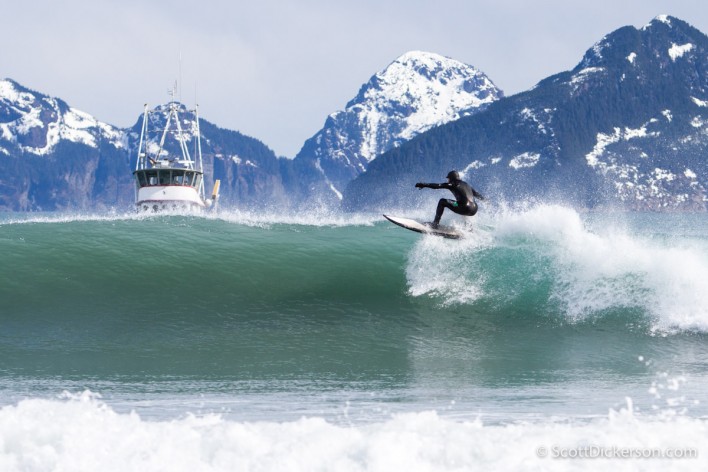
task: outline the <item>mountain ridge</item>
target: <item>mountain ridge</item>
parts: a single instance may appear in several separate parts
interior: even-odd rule
[[[465,172],[482,190],[485,186],[499,197],[511,202],[539,199],[564,200],[581,206],[618,205],[635,209],[706,209],[706,126],[705,108],[698,105],[708,100],[708,37],[681,20],[668,16],[659,16],[643,28],[623,27],[605,36],[588,50],[575,68],[546,78],[530,90],[499,100],[482,113],[441,126],[379,157],[365,173],[353,181],[345,192],[343,205],[350,209],[397,207],[420,198],[411,188],[415,181],[442,177],[453,167]],[[404,185],[399,192],[379,191],[393,185]]]

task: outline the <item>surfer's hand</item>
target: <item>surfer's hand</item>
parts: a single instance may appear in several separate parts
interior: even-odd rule
[[[425,184],[421,183],[417,183],[416,182],[415,187],[421,189],[425,187]]]

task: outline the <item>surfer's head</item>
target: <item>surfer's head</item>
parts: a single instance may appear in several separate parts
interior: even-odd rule
[[[455,170],[451,170],[447,175],[447,179],[453,181],[460,181],[460,177],[459,173]]]

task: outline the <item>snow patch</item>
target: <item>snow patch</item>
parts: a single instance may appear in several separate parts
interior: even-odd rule
[[[474,170],[482,168],[486,166],[486,164],[479,160],[475,160],[463,169],[461,173],[464,175],[468,175],[467,174],[470,170]]]
[[[643,127],[638,129],[625,128],[624,131],[624,139],[627,140],[643,137],[646,137],[648,134],[646,128],[646,126]]]
[[[671,26],[671,22],[669,16],[665,14],[664,14],[656,16],[649,24],[648,24],[641,28],[641,30],[646,30],[651,27],[654,22],[657,21],[661,23],[663,23],[669,26]]]
[[[634,52],[633,52],[629,54],[626,59],[632,64],[634,64],[635,60],[637,56],[638,55]]]
[[[596,144],[591,152],[586,155],[586,162],[592,167],[599,165],[599,157],[604,154],[605,148],[610,145],[619,142],[621,130],[615,126],[613,134],[597,133]]]
[[[669,55],[674,62],[681,57],[686,53],[690,51],[694,48],[693,44],[689,43],[682,45],[678,45],[673,42],[671,47],[668,51]]]
[[[583,69],[576,74],[571,81],[571,85],[576,85],[582,82],[587,79],[589,75],[595,74],[604,71],[605,69],[601,67],[589,67],[584,69]]]
[[[330,189],[336,196],[340,201],[344,199],[342,194],[329,179],[321,165],[321,160],[317,159],[315,163],[316,169],[320,172],[324,179],[326,184]]]
[[[233,155],[229,158],[234,164],[239,165],[243,165],[253,167],[258,167],[256,163],[255,163],[250,160],[245,160],[245,161],[240,157],[237,155]]]
[[[695,97],[691,97],[692,100],[697,106],[702,107],[708,107],[708,101],[704,101],[699,99]]]
[[[654,137],[659,136],[659,132],[647,132],[646,124],[642,127],[637,129],[626,128],[622,129],[618,127],[614,127],[614,132],[611,134],[598,133],[596,144],[591,152],[586,155],[586,161],[592,168],[601,163],[599,159],[604,153],[606,148],[610,145],[618,142],[622,140],[627,141],[631,139],[643,138],[650,136]]]
[[[592,76],[605,71],[605,68],[601,67],[588,67],[581,70],[573,76],[569,83],[569,84],[572,89],[570,94],[575,94],[584,83]]]
[[[25,107],[28,106],[34,102],[35,98],[31,93],[18,91],[10,80],[2,80],[0,83],[0,99],[16,104],[16,105]]]
[[[516,156],[510,161],[509,166],[517,170],[524,168],[530,168],[535,166],[538,162],[540,158],[540,154],[536,153],[526,152]]]
[[[674,174],[667,170],[658,168],[655,168],[652,174],[657,180],[661,180],[672,181],[676,178],[675,174]]]
[[[539,132],[544,134],[548,134],[547,124],[542,121],[543,116],[541,113],[541,118],[539,118],[538,113],[533,111],[529,108],[524,108],[520,113],[521,117],[525,120],[535,123]],[[547,108],[541,111],[546,114],[546,121],[550,123],[550,114],[555,110]]]

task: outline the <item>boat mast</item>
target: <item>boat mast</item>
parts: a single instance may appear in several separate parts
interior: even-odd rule
[[[183,161],[184,162],[188,163],[190,169],[194,169],[193,161],[192,160],[187,146],[185,142],[184,135],[177,111],[178,105],[174,101],[171,105],[171,113],[174,113],[177,130],[177,140],[179,143],[182,155]]]
[[[202,157],[201,138],[200,123],[198,109],[198,104],[195,104],[195,108],[196,132],[197,146],[198,168],[199,172],[203,173],[203,162]],[[205,200],[204,179],[202,179],[199,191],[201,197]]]
[[[144,140],[148,139],[147,131],[148,115],[148,107],[147,102],[144,106],[144,112],[140,138],[138,150],[138,156],[136,164],[136,171],[140,169],[146,168],[147,150],[147,142]],[[143,149],[143,145],[145,142],[145,149]]]

